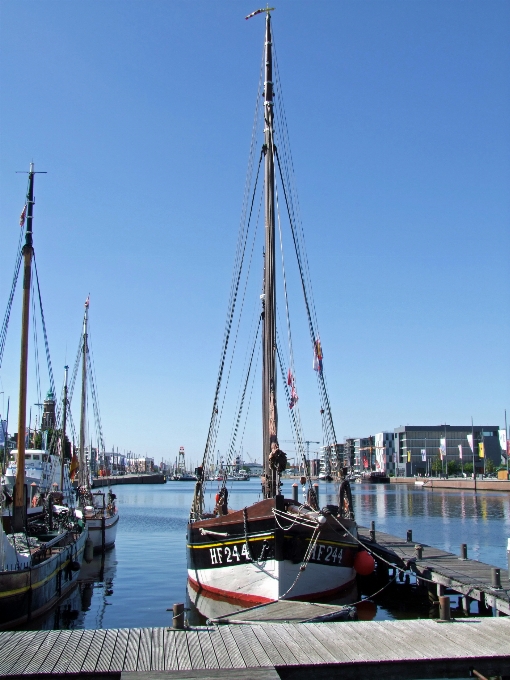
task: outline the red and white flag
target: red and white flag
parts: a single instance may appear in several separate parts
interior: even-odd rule
[[[20,218],[20,226],[22,229],[25,223],[26,213],[26,208],[27,208],[26,204],[25,204],[21,213]]]

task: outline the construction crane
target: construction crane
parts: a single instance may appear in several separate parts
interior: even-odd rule
[[[307,460],[309,460],[309,445],[313,443],[314,444],[319,444],[322,442],[318,441],[304,440],[304,442],[307,446]],[[296,440],[279,440],[283,443],[289,443],[296,444]]]

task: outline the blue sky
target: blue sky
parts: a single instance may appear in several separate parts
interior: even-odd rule
[[[49,174],[37,176],[34,237],[54,370],[60,385],[64,362],[74,363],[85,297],[91,295],[91,330],[106,446],[172,459],[181,444],[195,461],[204,448],[217,371],[244,183],[263,40],[263,18],[242,19],[258,5],[242,0],[219,3],[154,1],[20,2],[0,1],[0,225],[1,241],[0,294],[2,317],[9,291],[27,179],[14,171],[27,169],[30,161]],[[510,403],[509,183],[510,177],[510,6],[504,1],[469,2],[304,2],[280,0],[274,13],[274,31],[329,388],[338,437],[363,436],[401,425],[481,422],[501,425]],[[293,340],[302,366],[297,374],[305,438],[322,439],[305,321],[298,318]],[[11,396],[11,424],[17,396],[20,300],[17,296],[0,378],[0,411],[4,414],[7,394]],[[259,393],[254,393],[254,423],[247,428],[244,445],[252,457],[260,460]]]

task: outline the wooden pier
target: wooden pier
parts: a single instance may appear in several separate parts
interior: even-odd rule
[[[359,536],[364,544],[376,557],[380,557],[399,568],[411,569],[421,581],[422,585],[427,585],[432,596],[438,597],[445,594],[446,588],[462,596],[464,609],[469,614],[469,603],[475,599],[479,604],[479,612],[484,613],[494,607],[496,614],[510,615],[510,582],[507,572],[485,563],[470,559],[461,554],[457,555],[447,552],[413,539],[411,534],[402,539],[376,530],[372,540],[370,529],[358,527]],[[380,567],[383,571],[387,565],[381,561]]]
[[[112,485],[135,484],[162,484],[166,483],[166,479],[165,475],[158,473],[148,473],[144,474],[135,474],[117,475],[106,477],[96,477],[92,479],[92,488],[100,488]]]
[[[396,678],[402,680],[412,678],[468,677],[472,668],[485,676],[510,675],[510,619],[489,617],[445,622],[432,620],[299,624],[270,624],[200,627],[184,630],[160,628],[97,630],[0,632],[0,676],[7,679],[36,677],[48,679],[65,677],[78,678],[127,678],[145,680],[167,677],[193,678],[225,677],[309,679],[312,672],[314,679],[340,677],[344,680],[364,678]]]

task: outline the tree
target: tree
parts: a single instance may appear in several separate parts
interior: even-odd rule
[[[432,471],[436,473],[436,474],[442,472],[443,465],[442,462],[440,455],[438,455],[431,463],[431,467]]]
[[[465,463],[463,467],[464,473],[471,475],[473,472],[473,464],[471,463]]]
[[[492,474],[494,471],[495,467],[494,462],[490,459],[488,459],[486,460],[485,471],[488,473]]]
[[[447,474],[453,476],[459,472],[460,471],[460,467],[457,461],[451,460],[453,461],[448,461],[447,466]]]

